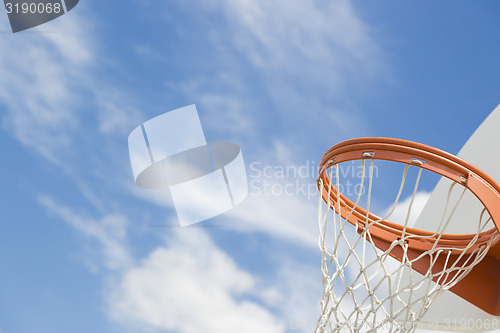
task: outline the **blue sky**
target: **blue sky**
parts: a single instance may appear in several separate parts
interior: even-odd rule
[[[418,141],[456,153],[478,125],[500,102],[499,1],[425,1],[413,2],[210,0],[182,2],[151,0],[117,2],[84,0],[71,12],[43,26],[17,34],[10,33],[6,14],[0,15],[0,103],[2,170],[0,254],[0,332],[222,332],[291,332],[291,319],[307,324],[316,319],[321,292],[320,253],[317,248],[316,199],[298,196],[251,195],[236,209],[192,228],[176,228],[177,218],[170,199],[160,200],[135,186],[128,157],[127,136],[137,125],[164,112],[195,103],[208,141],[230,141],[240,144],[251,180],[263,166],[310,165],[313,170],[326,149],[342,140],[364,136],[386,136]],[[273,176],[257,179],[280,184],[291,180]],[[306,176],[299,181],[310,184],[315,178]]]

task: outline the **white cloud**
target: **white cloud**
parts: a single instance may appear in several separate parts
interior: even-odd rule
[[[110,282],[107,286],[109,313],[119,324],[171,330],[188,333],[201,331],[208,332],[284,332],[284,325],[277,316],[273,314],[262,305],[274,303],[283,298],[278,290],[270,287],[262,288],[259,281],[249,273],[239,268],[230,256],[215,245],[207,234],[202,229],[183,229],[176,232],[168,241],[168,245],[156,248],[142,262],[136,262],[129,253],[126,234],[127,220],[122,216],[106,216],[99,220],[84,218],[47,196],[40,196],[38,200],[51,213],[62,219],[99,247],[100,254],[92,269],[103,264],[106,270],[102,271]]]
[[[245,232],[262,232],[279,239],[284,239],[298,245],[313,248],[317,247],[318,231],[317,225],[318,189],[315,181],[316,165],[309,161],[299,164],[293,156],[293,149],[282,141],[277,140],[274,144],[262,147],[259,161],[247,162],[247,177],[249,188],[249,195],[240,205],[226,213],[229,228]]]
[[[127,220],[122,216],[109,215],[97,220],[85,218],[47,196],[40,196],[39,201],[51,213],[62,219],[89,240],[89,244],[98,244],[99,256],[85,259],[92,260],[90,269],[105,267],[100,272],[106,280],[107,310],[111,318],[120,324],[143,331],[147,326],[152,329],[171,330],[182,333],[202,331],[207,332],[284,332],[287,326],[305,322],[309,325],[318,308],[321,284],[318,269],[309,264],[296,262],[293,257],[280,258],[277,273],[258,278],[238,267],[230,255],[216,246],[206,232],[200,228],[175,229],[164,245],[152,250],[141,262],[132,258],[127,243]],[[300,237],[297,230],[291,238]]]
[[[257,196],[250,194],[241,205],[226,213],[227,217],[230,221],[227,226],[243,232],[261,232],[269,234],[276,238],[291,241],[298,245],[310,247],[316,247],[318,234],[317,225],[317,200],[307,200],[306,197],[295,195],[257,195]],[[272,182],[277,186],[274,188],[282,188],[287,184],[276,182]]]
[[[250,294],[256,294],[256,281],[250,274],[240,269],[228,255],[216,247],[208,236],[201,229],[181,229],[167,247],[157,248],[138,266],[125,272],[109,301],[115,319],[122,322],[185,333],[206,332],[283,332],[284,328],[282,323],[264,307],[245,297]]]

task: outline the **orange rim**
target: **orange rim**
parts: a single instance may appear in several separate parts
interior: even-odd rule
[[[361,138],[345,141],[334,146],[327,151],[321,160],[319,171],[318,185],[323,184],[320,189],[325,202],[335,203],[332,208],[337,209],[337,190],[332,183],[330,191],[328,187],[330,183],[326,170],[336,164],[353,160],[368,159],[384,160],[416,165],[446,177],[467,187],[481,202],[487,210],[496,227],[478,234],[459,235],[434,233],[407,227],[405,233],[409,235],[420,236],[408,239],[409,248],[420,251],[430,250],[438,240],[439,247],[462,249],[468,247],[474,237],[478,237],[475,245],[467,249],[466,253],[471,253],[479,247],[486,245],[500,228],[500,186],[484,172],[466,161],[444,151],[422,144],[404,140],[387,138]],[[401,237],[403,226],[394,222],[386,221],[358,206],[341,194],[340,199],[342,203],[341,214],[343,218],[348,218],[350,223],[361,228],[370,223],[370,232],[374,237],[391,242]]]

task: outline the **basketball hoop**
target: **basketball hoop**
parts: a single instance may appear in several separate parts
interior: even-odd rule
[[[486,174],[471,164],[449,153],[421,144],[403,140],[384,138],[361,138],[345,141],[332,147],[323,156],[319,169],[318,186],[320,190],[319,215],[320,238],[319,244],[322,251],[323,297],[321,303],[321,313],[315,332],[374,332],[386,328],[391,332],[414,332],[435,299],[442,293],[448,290],[492,315],[500,315],[500,190],[500,186]],[[448,196],[439,217],[433,222],[435,230],[422,230],[408,225],[410,214],[423,169],[450,179]],[[379,160],[395,162],[403,168],[400,186],[394,202],[388,211],[382,218],[371,212],[374,162]],[[474,195],[481,207],[476,220],[470,221],[476,231],[466,234],[447,233],[447,229],[453,222],[453,214],[461,204],[461,199],[465,192]],[[342,193],[339,168],[341,164],[350,161],[361,162],[360,192],[353,197]],[[405,220],[390,222],[391,217],[400,201],[410,167],[418,169]],[[451,194],[458,191],[462,193],[454,203]],[[361,208],[361,191],[367,199]]]

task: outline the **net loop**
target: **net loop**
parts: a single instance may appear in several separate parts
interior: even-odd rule
[[[322,254],[321,269],[323,289],[323,295],[320,303],[321,309],[315,332],[412,332],[419,327],[420,322],[437,297],[455,286],[462,280],[487,256],[490,249],[499,242],[500,237],[490,210],[485,205],[475,221],[471,221],[476,227],[474,234],[460,236],[445,234],[466,192],[472,191],[462,182],[458,171],[449,188],[442,213],[434,231],[416,230],[409,225],[423,169],[435,168],[435,164],[421,157],[409,157],[403,168],[398,191],[393,202],[382,218],[371,212],[375,158],[380,153],[365,149],[360,152],[361,173],[356,196],[351,200],[341,193],[340,163],[353,158],[328,157],[328,163],[321,169],[318,184],[321,191],[318,208],[319,239],[318,244]],[[413,186],[405,216],[399,223],[389,222],[401,201],[404,187]],[[407,183],[409,168],[418,168],[413,185]],[[451,200],[452,193],[458,193],[458,200]]]

